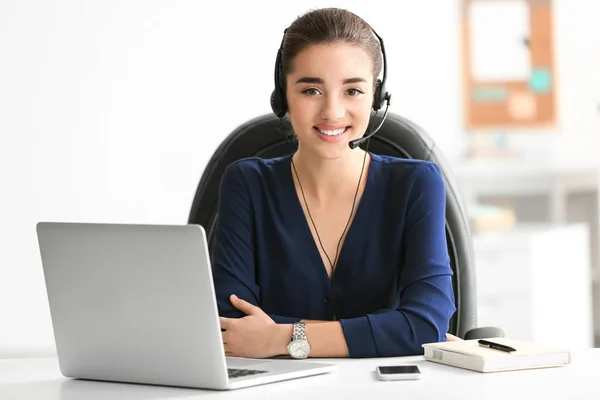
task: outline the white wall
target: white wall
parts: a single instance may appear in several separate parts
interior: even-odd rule
[[[390,111],[411,118],[427,129],[450,159],[462,153],[466,145],[461,116],[458,0],[406,0],[377,4],[361,1],[232,1],[228,2],[120,0],[78,1],[13,0],[0,2],[0,211],[0,349],[21,346],[52,346],[53,338],[34,225],[41,220],[147,223],[185,223],[195,189],[206,162],[222,139],[241,122],[270,111],[268,100],[272,88],[273,64],[284,28],[307,9],[328,6],[340,6],[356,12],[373,25],[385,40],[390,68],[387,88],[394,94]]]

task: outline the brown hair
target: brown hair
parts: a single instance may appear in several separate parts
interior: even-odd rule
[[[292,63],[295,56],[309,45],[316,44],[344,43],[357,46],[366,51],[373,61],[374,85],[382,69],[382,57],[380,45],[371,28],[362,18],[347,10],[336,8],[324,8],[322,9],[312,10],[296,19],[289,27],[285,35],[282,51],[281,69],[281,87],[285,90],[286,75],[292,71]]]

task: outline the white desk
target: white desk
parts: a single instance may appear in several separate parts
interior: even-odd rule
[[[287,381],[228,392],[200,390],[67,379],[60,375],[56,358],[40,359],[14,359],[0,360],[0,399],[20,400],[25,399],[53,400],[94,399],[128,400],[147,399],[239,399],[244,398],[306,400],[345,398],[362,399],[499,399],[506,400],[510,395],[528,399],[533,393],[544,399],[600,399],[600,377],[598,367],[600,363],[600,349],[590,349],[572,352],[572,363],[567,367],[485,374],[437,364],[415,357],[353,360],[326,360],[340,364],[338,371],[330,374]],[[374,370],[376,365],[386,365],[400,363],[414,363],[420,366],[424,379],[417,381],[395,381],[385,382],[377,380]]]

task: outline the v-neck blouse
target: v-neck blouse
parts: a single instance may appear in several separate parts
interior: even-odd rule
[[[219,314],[226,317],[243,317],[242,313],[230,305],[229,296],[233,294],[261,308],[277,323],[292,323],[302,319],[317,320],[340,320],[351,358],[423,354],[422,343],[444,341],[455,308],[445,230],[445,189],[439,166],[429,161],[403,159],[370,153],[371,159],[365,188],[341,250],[333,277],[329,279],[294,186],[291,168],[291,155],[271,159],[247,158],[231,163],[222,177],[219,194],[218,219],[211,255],[212,269]]]
[[[306,251],[311,253],[311,264],[314,264],[317,269],[321,266],[325,279],[330,280],[326,267],[330,269],[330,265],[325,265],[318,249],[319,243],[315,241],[309,226],[311,222],[306,218],[301,203],[302,199],[298,197],[294,182],[291,174],[289,174],[289,179],[285,179],[286,192],[287,200],[290,205],[290,216],[294,218],[293,224],[294,224],[296,235],[301,235],[301,241],[307,245]],[[369,209],[373,179],[372,169],[370,167],[367,173],[366,184],[359,202],[355,206],[355,213],[354,218],[348,227],[348,231],[339,251],[338,260],[338,266],[342,262],[347,248],[362,244],[356,240],[361,240],[355,231],[360,230],[364,223],[365,214],[364,209]],[[291,166],[291,154],[287,163]],[[331,262],[334,262],[335,254],[331,256]],[[337,277],[334,273],[332,277],[334,282]],[[312,250],[310,244],[313,243]]]

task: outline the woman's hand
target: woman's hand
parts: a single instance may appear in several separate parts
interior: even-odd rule
[[[450,342],[451,341],[459,341],[464,340],[460,338],[451,334],[447,333],[446,334],[446,341]]]
[[[247,315],[241,319],[220,317],[220,321],[221,329],[225,330],[222,335],[226,356],[256,358],[266,358],[278,355],[274,345],[276,342],[275,337],[277,333],[277,324],[260,308],[240,299],[235,295],[231,295],[230,300],[233,306]]]

